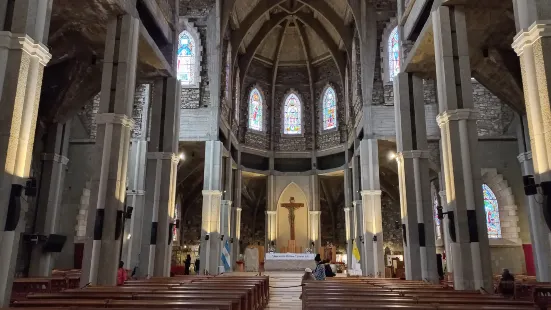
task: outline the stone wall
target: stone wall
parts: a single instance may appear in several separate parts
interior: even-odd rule
[[[207,16],[211,9],[213,8],[216,1],[214,0],[180,0],[179,7],[179,16],[196,17],[203,17]]]
[[[389,248],[393,254],[399,252],[403,252],[403,240],[401,226],[401,217],[400,202],[392,199],[383,191],[381,199],[382,218],[383,236],[383,248]],[[400,227],[396,230],[396,221],[400,222]]]
[[[481,84],[474,80],[472,81],[473,92],[473,99],[476,107],[479,113],[477,123],[479,137],[482,136],[493,136],[493,137],[502,135],[506,133],[513,121],[515,114],[513,110],[494,95]]]

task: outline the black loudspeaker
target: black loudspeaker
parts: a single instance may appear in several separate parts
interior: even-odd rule
[[[443,263],[442,260],[442,254],[436,254],[437,260],[436,259],[437,265],[437,270],[440,280],[444,279]]]
[[[18,224],[20,216],[21,210],[21,200],[20,202],[23,186],[18,184],[12,184],[8,206],[8,210],[7,213],[5,226],[4,231],[14,231]]]
[[[543,204],[542,206],[543,210],[544,219],[549,229],[551,230],[551,197],[547,195],[543,196],[544,199]]]
[[[53,234],[49,235],[43,247],[43,252],[53,252],[57,253],[61,252],[67,239],[68,238],[64,235]]]
[[[533,175],[525,175],[527,176],[523,176],[523,182],[525,195],[528,196],[536,195],[537,193],[537,186],[535,182],[535,179]]]
[[[450,235],[450,240],[451,238],[452,242],[456,242],[456,234],[454,216],[454,212],[452,211],[448,211],[448,231]]]
[[[166,244],[170,245],[173,239],[174,233],[173,235],[173,230],[175,225],[174,223],[170,223],[169,226],[168,239],[168,243]]]

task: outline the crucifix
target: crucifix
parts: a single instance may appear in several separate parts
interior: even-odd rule
[[[295,240],[295,210],[304,206],[304,204],[302,203],[295,203],[295,201],[294,197],[291,197],[289,203],[283,203],[280,205],[284,208],[288,209],[289,213],[288,217],[290,228],[290,240]]]

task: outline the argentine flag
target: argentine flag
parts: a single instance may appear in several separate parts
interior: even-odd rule
[[[226,240],[223,247],[222,246],[221,257],[222,264],[224,267],[225,272],[229,272],[230,270],[230,260],[231,262],[230,254],[231,250],[230,249],[230,245],[228,241],[229,240]]]

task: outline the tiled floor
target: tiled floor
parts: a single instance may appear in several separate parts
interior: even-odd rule
[[[267,272],[262,275],[266,275],[270,277],[270,299],[266,310],[299,310],[303,307],[299,298],[302,290],[300,286],[303,272]],[[244,274],[251,275],[255,273],[243,273],[235,272],[227,275],[239,276]]]

